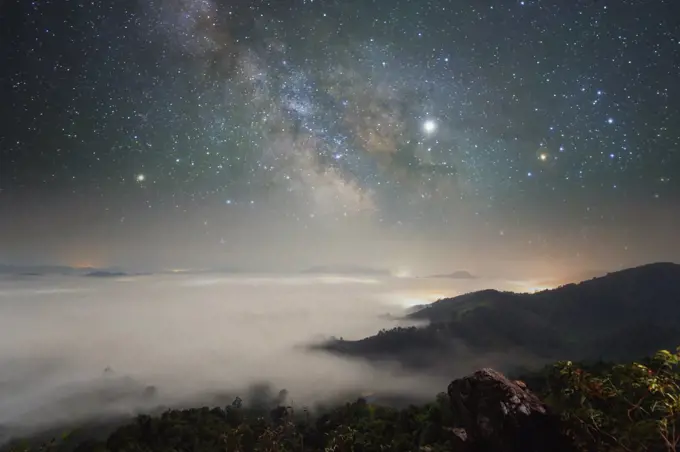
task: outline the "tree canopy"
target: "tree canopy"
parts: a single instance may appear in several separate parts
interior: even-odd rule
[[[230,406],[167,411],[159,416],[139,416],[134,421],[115,430],[104,440],[91,439],[74,446],[68,435],[37,447],[32,447],[16,442],[8,449],[16,452],[65,450],[111,452],[246,451],[456,451],[456,418],[449,395],[442,392],[428,404],[399,409],[371,404],[363,398],[314,415],[306,409],[281,404],[287,394],[283,392],[273,399],[271,407],[247,408],[238,397]],[[525,384],[544,401],[559,420],[560,428],[578,451],[676,451],[680,442],[680,375],[678,371],[680,352],[663,350],[644,360],[622,364],[600,363],[586,365],[565,361],[558,362],[524,378]]]

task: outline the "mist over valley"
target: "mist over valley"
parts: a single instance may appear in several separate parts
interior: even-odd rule
[[[308,346],[331,338],[360,339],[399,325],[416,325],[424,322],[404,319],[409,309],[448,295],[478,290],[488,284],[517,290],[518,284],[500,280],[438,280],[355,274],[268,274],[186,273],[89,277],[90,270],[76,274],[20,274],[8,272],[0,276],[0,417],[3,438],[57,426],[94,419],[105,419],[153,410],[160,406],[187,406],[229,404],[236,394],[247,402],[253,385],[270,384],[273,392],[286,388],[296,406],[313,406],[345,395],[398,393],[413,400],[428,399],[454,375],[426,375],[311,351]],[[471,370],[473,363],[460,363],[460,374]],[[477,357],[473,365],[483,363],[484,357]]]

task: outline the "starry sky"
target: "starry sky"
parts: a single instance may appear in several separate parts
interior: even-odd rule
[[[464,268],[479,272],[612,268],[659,260],[677,260],[680,253],[680,4],[675,0],[147,0],[90,1],[5,0],[0,5],[0,261],[135,266],[140,268],[197,267],[245,267],[269,271],[340,262],[427,272]]]

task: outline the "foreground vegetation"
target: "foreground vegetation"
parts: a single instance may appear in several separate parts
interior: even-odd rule
[[[680,375],[678,371],[680,352],[680,347],[674,354],[664,349],[641,363],[622,364],[610,366],[602,364],[589,370],[569,362],[557,363],[551,370],[543,396],[545,401],[561,416],[565,432],[569,435],[580,450],[601,451],[677,451],[680,444]]]
[[[305,410],[297,411],[288,406],[278,406],[266,412],[245,408],[239,398],[226,408],[206,408],[167,411],[159,417],[139,416],[134,422],[116,429],[105,441],[89,440],[74,447],[78,451],[122,452],[219,451],[436,451],[457,450],[456,419],[448,394],[440,393],[432,403],[400,409],[372,405],[362,398],[321,414],[311,414]],[[624,364],[598,364],[586,366],[570,362],[559,362],[538,373],[526,376],[525,381],[545,402],[559,420],[559,426],[577,451],[676,451],[680,442],[680,397],[679,350],[675,353],[663,350],[640,362]],[[34,449],[16,443],[10,450],[17,451],[74,449],[65,437]]]

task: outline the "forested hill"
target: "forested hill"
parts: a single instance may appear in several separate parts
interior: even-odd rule
[[[376,335],[357,341],[332,340],[317,347],[333,353],[376,360],[394,360],[408,366],[422,369],[440,367],[443,362],[455,363],[460,350],[478,354],[520,353],[546,362],[567,357],[579,359],[631,359],[680,342],[680,265],[671,263],[656,263],[620,271],[579,283],[531,294],[524,294],[486,290],[441,300],[409,315],[412,320],[429,320],[429,326],[383,330]]]

